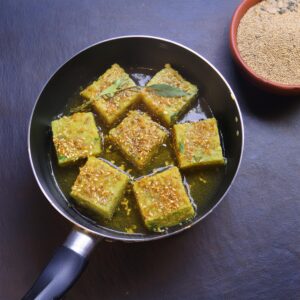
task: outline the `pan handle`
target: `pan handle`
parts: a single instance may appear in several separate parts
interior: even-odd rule
[[[78,278],[87,264],[87,260],[89,255],[95,246],[102,238],[94,236],[75,228],[69,235],[63,245],[57,249],[47,266],[44,269],[31,288],[22,299],[25,300],[45,300],[60,299],[69,289]]]

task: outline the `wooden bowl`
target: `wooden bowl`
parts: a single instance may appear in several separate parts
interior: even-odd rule
[[[232,18],[230,29],[230,47],[233,58],[236,63],[244,75],[248,79],[255,85],[261,88],[266,91],[277,94],[286,95],[300,95],[300,85],[290,85],[277,83],[266,79],[260,76],[253,71],[243,60],[238,49],[237,42],[237,32],[239,24],[243,16],[244,16],[248,9],[260,2],[262,0],[244,0],[237,8]]]

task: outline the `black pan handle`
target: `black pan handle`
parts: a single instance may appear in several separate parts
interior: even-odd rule
[[[89,255],[97,243],[101,239],[98,237],[92,236],[76,229],[71,232],[63,246],[57,249],[57,250],[48,264],[42,272],[31,288],[22,299],[25,300],[45,300],[60,299],[69,289],[79,277],[87,264],[87,260]]]

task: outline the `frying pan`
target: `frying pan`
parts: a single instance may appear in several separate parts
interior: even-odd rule
[[[222,200],[230,187],[237,173],[242,158],[244,134],[241,112],[233,92],[224,78],[214,66],[201,56],[189,48],[169,40],[148,36],[124,36],[103,41],[87,48],[77,54],[58,69],[45,85],[34,106],[29,124],[28,139],[28,148],[31,165],[38,184],[45,196],[55,209],[67,219],[74,224],[74,230],[70,233],[65,242],[57,251],[23,299],[59,299],[72,285],[86,266],[89,254],[98,242],[104,239],[117,240],[128,242],[150,241],[168,237],[183,231],[194,225],[211,213]],[[80,86],[86,86],[91,79],[102,73],[115,62],[126,68],[131,67],[144,67],[159,70],[168,62],[185,77],[199,87],[200,94],[207,100],[218,122],[223,138],[225,153],[227,159],[226,174],[218,189],[211,198],[207,207],[199,212],[192,222],[185,225],[172,228],[166,233],[129,234],[112,230],[96,224],[79,214],[76,210],[69,206],[67,200],[56,183],[51,167],[50,153],[51,143],[51,138],[48,133],[50,124],[54,117],[63,112],[67,101]]]

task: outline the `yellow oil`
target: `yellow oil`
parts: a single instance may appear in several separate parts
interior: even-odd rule
[[[81,161],[72,166],[60,167],[59,168],[53,146],[51,152],[53,172],[56,180],[62,192],[65,196],[69,204],[94,223],[119,231],[131,233],[146,233],[147,229],[144,227],[142,219],[138,210],[136,202],[132,192],[129,187],[124,197],[111,220],[106,220],[90,212],[78,207],[69,195],[72,186],[79,172],[79,167],[83,165],[85,161]],[[209,206],[212,199],[223,179],[225,174],[225,167],[211,167],[202,169],[181,172],[184,183],[195,206],[198,215],[203,215]],[[157,169],[171,165],[176,165],[176,161],[171,141],[171,133],[166,143],[161,146],[158,152],[147,167],[143,171],[138,170],[125,159],[118,150],[108,143],[106,136],[110,130],[104,126],[95,114],[96,120],[102,140],[104,150],[100,156],[128,172],[133,179],[150,173]],[[190,109],[178,122],[196,121],[214,116],[206,100],[199,97]],[[150,78],[151,71],[145,73],[145,68],[141,71],[136,69],[130,73],[132,78],[140,85],[144,85]],[[76,107],[83,102],[79,95],[80,88],[68,102],[64,114],[69,114],[71,108]],[[147,111],[141,104],[136,109]]]

